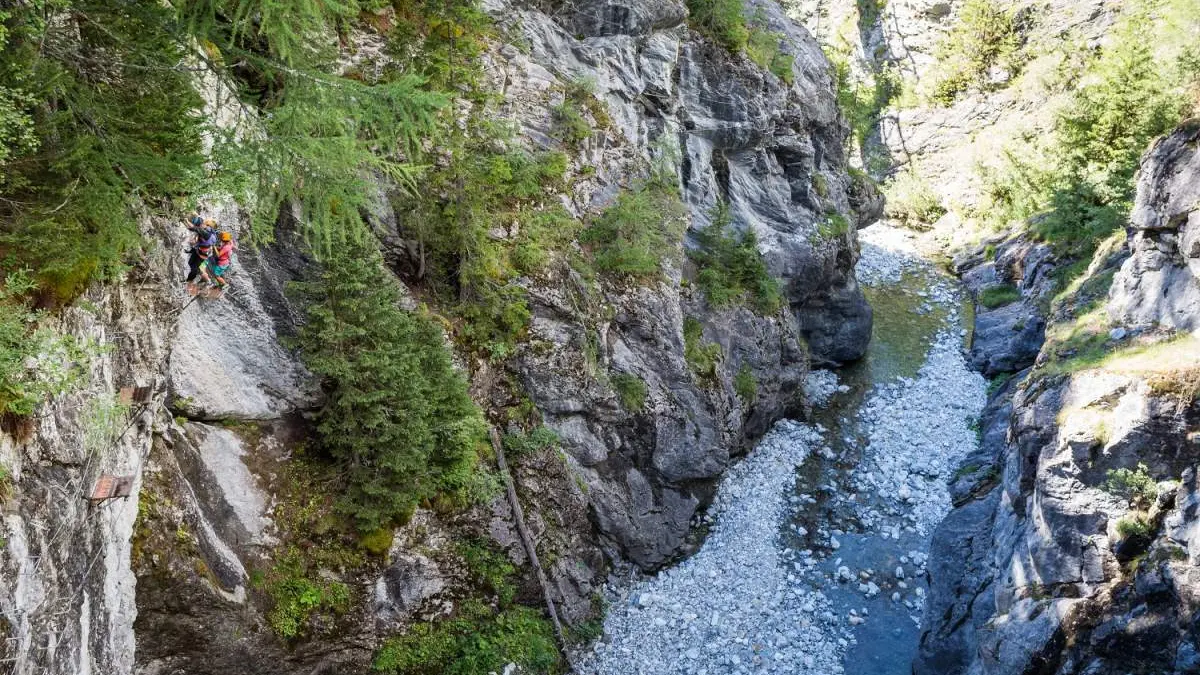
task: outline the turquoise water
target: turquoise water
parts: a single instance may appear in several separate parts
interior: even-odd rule
[[[816,501],[800,505],[792,520],[785,524],[784,544],[796,550],[808,549],[829,554],[816,568],[833,576],[839,557],[854,572],[868,567],[889,577],[902,556],[913,550],[928,551],[928,538],[904,533],[899,540],[884,539],[877,534],[863,535],[854,510],[843,499],[854,493],[855,488],[847,484],[866,447],[866,430],[860,427],[856,413],[875,388],[902,377],[913,378],[921,368],[937,332],[947,324],[949,312],[941,306],[922,314],[920,308],[927,300],[919,294],[930,288],[933,272],[907,272],[898,283],[865,290],[876,313],[872,341],[865,359],[838,372],[840,382],[850,390],[836,395],[825,409],[815,411],[813,421],[827,428],[826,440],[836,457],[829,460],[814,452],[798,470],[796,494],[810,496]],[[813,579],[812,583],[829,597],[838,620],[844,626],[850,609],[869,609],[868,622],[853,629],[857,641],[847,648],[844,663],[846,675],[909,675],[919,638],[919,628],[909,616],[916,613],[890,600],[890,589],[869,600],[857,590],[857,581],[844,584]],[[846,532],[837,536],[841,548],[831,552],[828,539],[816,536],[821,526]],[[865,509],[872,506],[869,495],[856,495],[856,503]],[[803,527],[808,533],[798,537],[792,525]],[[913,586],[925,584],[922,580],[908,580]]]

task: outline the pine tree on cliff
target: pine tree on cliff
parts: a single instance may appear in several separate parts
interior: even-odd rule
[[[426,315],[401,310],[398,286],[385,272],[376,248],[365,246],[352,246],[327,261],[320,283],[307,286],[314,299],[301,341],[307,366],[325,379],[327,403],[320,412],[318,429],[322,445],[342,468],[346,482],[340,506],[366,532],[407,518],[419,502],[441,495],[464,496],[476,476],[477,451],[485,436],[482,416],[470,398],[463,377],[453,367],[438,326]]]
[[[170,199],[222,190],[249,198],[256,239],[269,239],[281,206],[297,205],[299,226],[317,251],[329,251],[340,238],[362,236],[360,212],[370,194],[364,177],[383,175],[402,186],[413,187],[420,142],[429,137],[447,100],[412,73],[386,72],[371,81],[338,75],[338,34],[369,3],[352,0],[182,0],[168,4],[153,0],[50,0],[0,6],[0,246],[8,256],[33,269],[44,293],[62,302],[70,299],[94,279],[118,275],[141,244],[137,223],[146,208],[169,208]],[[219,79],[237,94],[223,99],[221,115],[241,110],[239,128],[217,141],[210,166],[204,167],[202,132],[221,132],[198,114],[204,105],[197,88],[203,77],[209,85]]]

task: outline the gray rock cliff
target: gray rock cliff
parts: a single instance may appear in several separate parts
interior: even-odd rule
[[[1187,331],[1200,328],[1200,184],[1196,181],[1200,173],[1200,122],[1192,121],[1171,135],[1159,141],[1145,157],[1138,185],[1137,205],[1131,217],[1129,248],[1132,254],[1113,283],[1107,309],[1115,319],[1131,326],[1153,325]]]
[[[684,551],[692,521],[731,459],[786,412],[801,406],[800,385],[811,363],[833,364],[861,357],[870,334],[871,312],[854,278],[858,227],[875,221],[883,203],[871,185],[851,176],[843,153],[847,127],[837,108],[828,66],[816,42],[769,1],[751,1],[794,61],[790,84],[690,29],[679,2],[586,1],[550,14],[524,3],[495,0],[484,4],[514,43],[496,42],[487,50],[485,70],[523,144],[557,148],[547,129],[566,82],[591,79],[613,123],[586,143],[572,160],[573,189],[563,202],[577,217],[596,212],[641,173],[662,147],[679,148],[673,164],[694,228],[705,227],[718,200],[730,204],[736,228],[753,228],[771,272],[783,280],[787,307],[768,318],[741,307],[714,311],[686,280],[696,274],[680,250],[660,282],[636,289],[608,283],[581,308],[578,279],[527,280],[533,318],[529,339],[508,365],[545,421],[562,436],[565,463],[554,452],[520,461],[514,470],[534,536],[548,555],[550,578],[568,623],[586,620],[599,581],[613,561],[654,569]],[[358,572],[323,571],[365,601],[350,614],[319,628],[321,638],[287,645],[273,634],[255,574],[280,555],[277,536],[287,495],[280,479],[310,434],[304,414],[320,404],[320,387],[287,344],[305,313],[285,291],[290,282],[310,278],[313,268],[282,222],[278,244],[241,252],[230,293],[222,301],[189,301],[182,289],[184,228],[149,216],[142,224],[149,251],[126,280],[92,290],[62,317],[60,329],[99,344],[84,388],[45,405],[32,429],[0,433],[0,452],[13,472],[12,498],[6,501],[0,565],[0,612],[13,631],[4,655],[16,673],[351,673],[365,671],[380,640],[413,619],[447,611],[467,572],[455,566],[453,533],[467,531],[494,539],[517,566],[526,561],[502,501],[451,518],[421,509],[377,562]],[[94,442],[96,420],[85,415],[90,401],[111,402],[127,386],[150,387],[150,400],[118,412],[120,432]],[[697,378],[684,357],[684,318],[700,321],[704,340],[722,350],[713,378]],[[135,477],[131,497],[92,507],[82,498],[102,472]],[[644,410],[625,410],[606,376],[615,373],[636,374],[649,388]],[[235,203],[211,198],[200,208],[237,232],[244,217]],[[385,252],[395,244],[381,225],[403,228],[403,214],[378,213]],[[757,381],[753,401],[738,395],[733,378],[746,371]],[[491,365],[467,363],[476,391],[486,391]],[[224,124],[238,112],[214,109],[207,116]],[[852,226],[828,228],[834,214]]]
[[[1037,357],[1037,367],[1020,375],[995,395],[983,425],[984,467],[959,482],[957,506],[935,534],[930,597],[915,674],[1041,674],[1196,673],[1199,559],[1195,555],[1195,476],[1200,456],[1194,337],[1169,332],[1195,321],[1185,300],[1196,286],[1174,237],[1187,237],[1188,191],[1200,177],[1188,139],[1196,134],[1190,123],[1154,146],[1144,159],[1129,240],[1113,251],[1102,247],[1071,302],[1092,306],[1104,302],[1106,286],[1110,317],[1131,327],[1106,334],[1113,355],[1099,364],[1061,365],[1075,353],[1046,346]],[[1122,470],[1145,476],[1148,492],[1131,499],[1113,479]],[[1124,350],[1122,340],[1142,341]],[[1161,234],[1170,245],[1154,245]],[[1056,314],[1050,321],[1074,320]]]

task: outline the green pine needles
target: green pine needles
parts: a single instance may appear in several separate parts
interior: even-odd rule
[[[336,54],[336,41],[330,32],[357,16],[359,12],[379,3],[353,0],[180,0],[172,4],[177,10],[178,29],[189,35],[205,36],[218,45],[235,45],[261,56],[263,62],[269,60],[280,68],[303,67],[331,60]]]
[[[469,500],[484,474],[477,457],[486,433],[482,415],[470,398],[464,378],[454,368],[440,328],[424,314],[400,310],[400,289],[382,268],[382,260],[374,246],[350,247],[327,259],[321,282],[306,287],[314,302],[300,340],[306,365],[325,380],[327,401],[319,416],[318,430],[322,445],[342,467],[346,482],[340,506],[365,533],[406,519],[420,502],[447,495],[462,503]]]
[[[52,303],[73,299],[93,278],[108,279],[123,271],[125,255],[141,246],[132,198],[160,199],[179,193],[201,167],[199,98],[182,64],[187,51],[166,27],[173,23],[173,13],[159,2],[112,3],[101,0],[53,0],[0,9],[0,138],[6,148],[0,152],[0,247],[8,259],[33,269],[43,297]]]
[[[219,154],[230,159],[226,166],[239,169],[256,180],[247,197],[255,207],[251,235],[258,241],[270,240],[278,213],[284,205],[293,204],[298,208],[298,223],[311,249],[325,256],[348,239],[368,234],[360,215],[372,206],[373,181],[383,177],[409,194],[415,194],[419,168],[402,158],[419,156],[421,140],[434,136],[439,113],[448,101],[443,94],[425,91],[422,78],[406,74],[389,82],[370,85],[343,78],[312,74],[287,78],[277,106],[271,108],[265,124],[266,133],[255,140],[228,141]]]
[[[145,213],[198,190],[231,192],[253,210],[252,228],[243,240],[269,241],[281,207],[296,205],[299,225],[318,256],[327,254],[343,240],[364,235],[360,214],[368,204],[368,180],[383,176],[402,188],[414,189],[423,145],[434,134],[449,97],[431,89],[420,72],[390,72],[373,82],[337,75],[338,34],[377,0],[183,0],[169,5],[153,1],[47,0],[0,11],[0,141],[0,244],[8,255],[34,270],[42,294],[52,301],[68,302],[93,279],[110,279],[124,270],[127,257],[142,246],[138,223]],[[220,78],[237,90],[242,113],[239,126],[218,142],[212,157],[215,174],[203,176],[202,131],[219,131],[197,114],[204,106],[196,86],[203,73]],[[471,2],[430,2],[439,13],[455,14]]]

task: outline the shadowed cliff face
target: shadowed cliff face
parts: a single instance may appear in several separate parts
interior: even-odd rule
[[[871,331],[871,311],[854,279],[858,228],[876,220],[882,201],[872,187],[849,176],[843,149],[846,127],[837,109],[826,61],[814,41],[769,2],[747,2],[793,61],[791,84],[688,29],[682,4],[669,0],[572,2],[572,12],[543,13],[517,1],[484,3],[514,44],[495,42],[486,53],[486,87],[502,96],[501,112],[527,147],[561,149],[548,130],[567,83],[586,78],[612,121],[572,153],[564,204],[575,217],[597,213],[665,152],[689,210],[691,229],[707,227],[717,203],[728,203],[736,229],[753,229],[771,272],[783,280],[783,310],[767,318],[741,306],[715,312],[686,280],[696,276],[681,247],[659,281],[640,287],[604,282],[596,289],[573,273],[527,282],[533,319],[528,339],[504,367],[520,383],[544,420],[562,439],[564,458],[552,452],[520,462],[514,471],[539,548],[553,552],[548,572],[567,621],[583,621],[611,561],[654,569],[682,552],[692,519],[733,457],[785,413],[803,406],[799,386],[812,362],[829,364],[861,357]],[[311,279],[314,267],[283,227],[277,244],[258,251],[243,250],[226,299],[188,304],[178,282],[184,277],[183,228],[161,220],[144,222],[149,252],[128,280],[87,294],[90,310],[69,309],[62,328],[105,345],[86,391],[52,402],[27,439],[3,435],[0,448],[13,471],[15,497],[3,522],[8,543],[0,553],[0,608],[17,638],[6,651],[18,673],[348,673],[367,668],[373,648],[412,619],[445,611],[467,574],[455,566],[454,541],[464,527],[491,537],[518,566],[525,561],[502,501],[450,517],[420,510],[385,555],[355,572],[325,571],[352,589],[355,610],[288,646],[269,629],[269,601],[251,579],[279,557],[280,507],[292,497],[279,480],[310,435],[302,416],[321,404],[320,389],[288,343],[305,311],[283,291],[290,282]],[[152,402],[129,413],[132,426],[115,441],[85,451],[87,399],[112,398],[127,385],[151,386]],[[78,496],[102,472],[135,475],[136,491],[128,500],[92,510]],[[685,358],[684,324],[689,317],[699,323],[702,344],[720,347],[712,374],[698,376]],[[647,404],[637,412],[623,407],[608,378],[611,373],[634,374],[647,384]],[[238,233],[245,217],[238,205],[216,199],[201,202],[201,211]],[[374,218],[387,254],[402,234],[404,215],[381,206]],[[468,362],[476,392],[488,392],[495,366]],[[238,117],[211,98],[206,117],[224,123]],[[754,396],[736,391],[738,376],[754,378]]]

